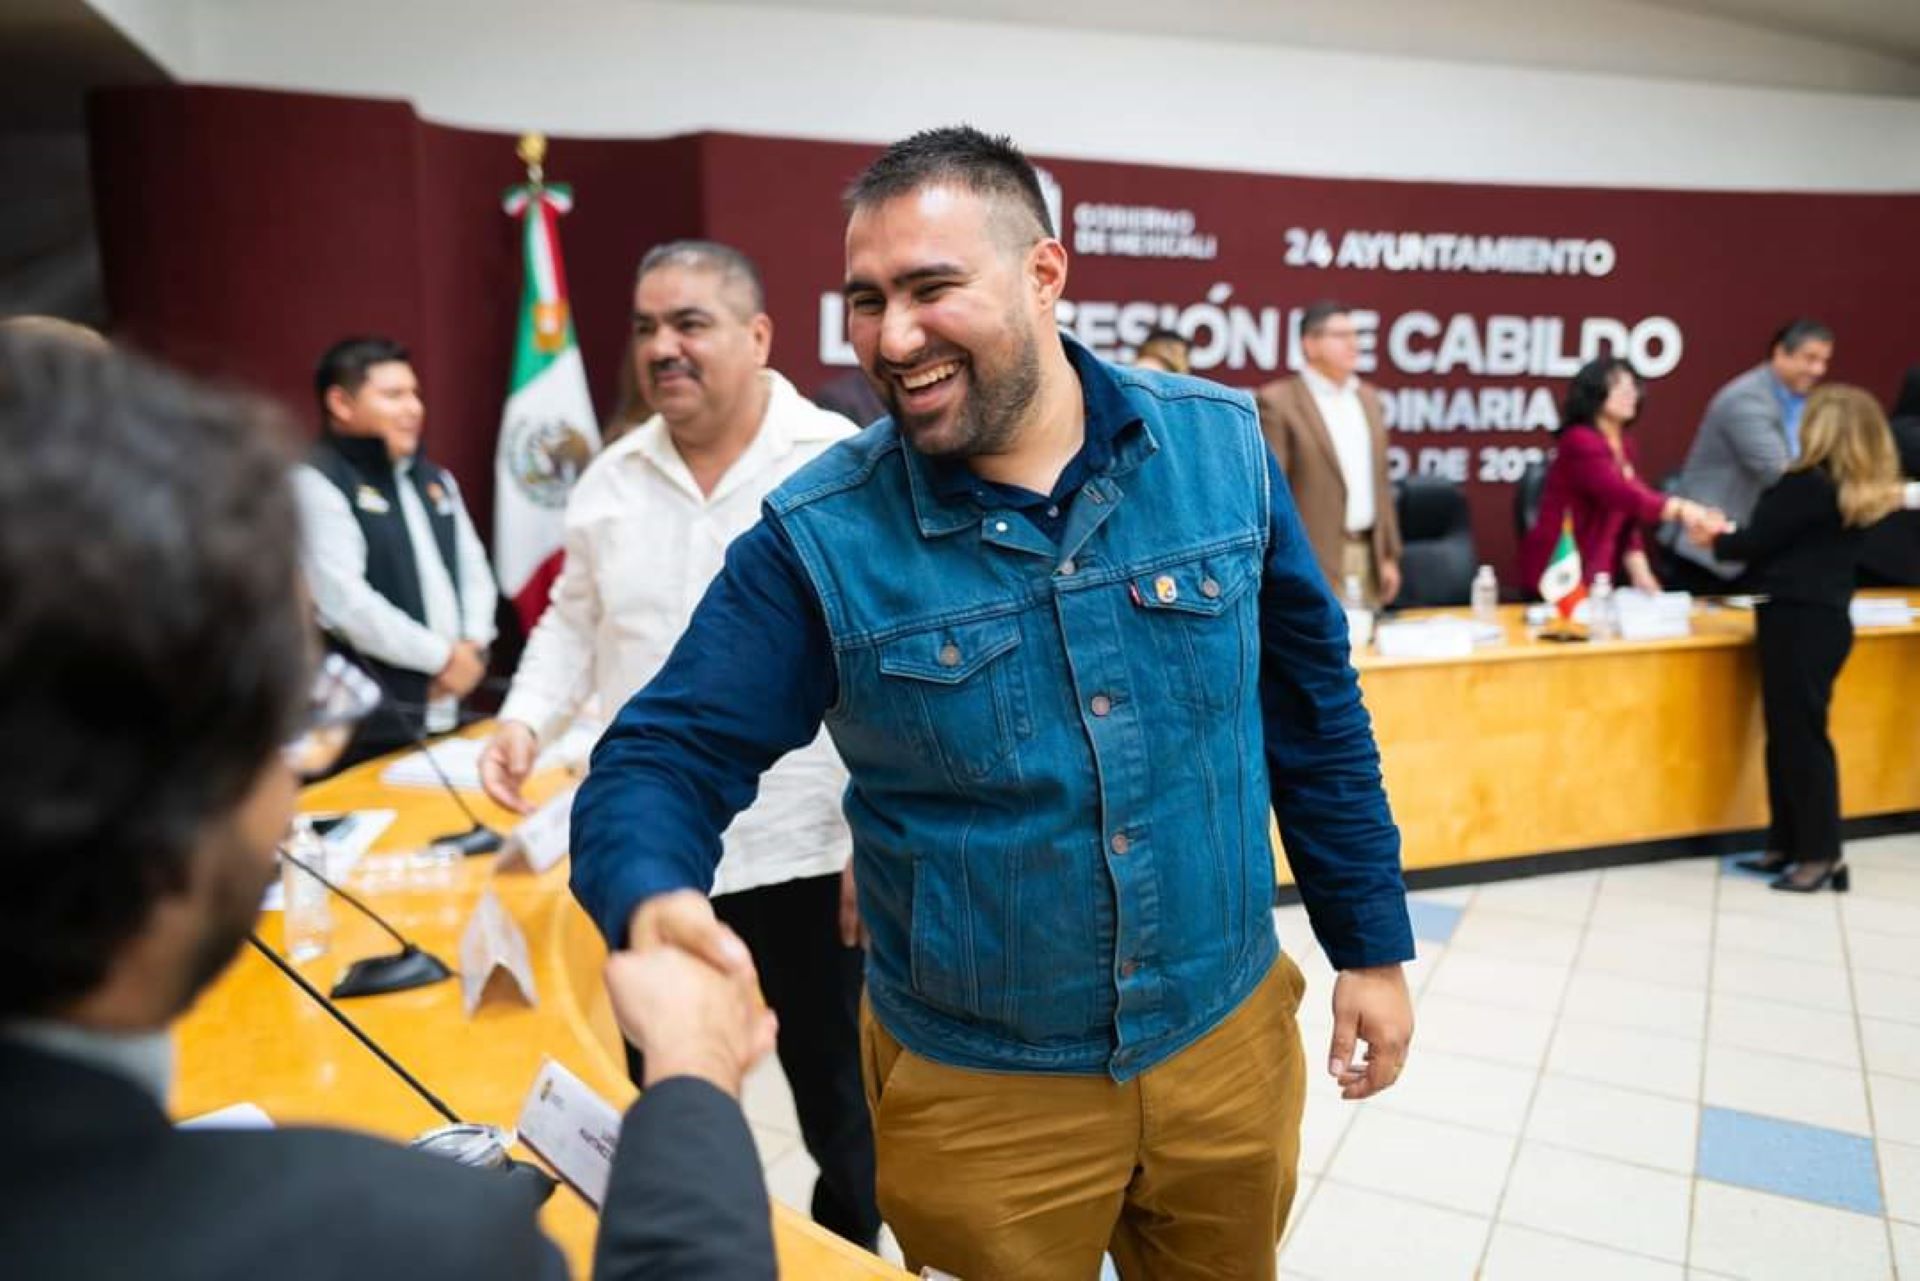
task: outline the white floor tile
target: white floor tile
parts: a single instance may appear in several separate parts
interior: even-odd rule
[[[1611,897],[1597,904],[1588,923],[1591,927],[1665,942],[1700,945],[1709,942],[1713,920],[1711,906],[1682,904],[1646,898]]]
[[[1411,898],[1444,905],[1464,908],[1474,900],[1478,887],[1473,884],[1419,890],[1409,894]]]
[[[1869,873],[1857,872],[1852,892],[1863,897],[1912,904],[1920,904],[1920,875],[1911,869],[1883,867]]]
[[[1876,1137],[1906,1144],[1920,1145],[1920,1081],[1875,1074],[1868,1078],[1872,1097],[1874,1130]]]
[[[1549,1073],[1604,1083],[1692,1102],[1699,1099],[1704,1049],[1699,1040],[1565,1019],[1557,1027],[1548,1060]]]
[[[1592,906],[1599,883],[1599,872],[1582,872],[1535,877],[1481,885],[1474,901],[1476,907],[1579,924],[1585,921]]]
[[[776,1057],[769,1054],[747,1074],[743,1082],[741,1094],[742,1108],[753,1128],[776,1130],[790,1137],[799,1135],[799,1127],[791,1090]]]
[[[1890,1218],[1920,1225],[1920,1146],[1882,1140],[1875,1143],[1885,1196],[1886,1213]]]
[[[1684,1259],[1687,1246],[1690,1180],[1685,1176],[1642,1168],[1528,1141],[1523,1142],[1500,1216],[1501,1221],[1676,1262]]]
[[[1845,1278],[1849,1281],[1871,1281],[1892,1277],[1886,1226],[1882,1219],[1703,1180],[1698,1184],[1689,1262],[1692,1266],[1759,1281],[1808,1281],[1813,1278]]]
[[[1724,992],[1714,994],[1709,1007],[1708,1042],[1814,1060],[1841,1067],[1856,1067],[1859,1059],[1855,1021],[1850,1013],[1785,1004],[1776,1000]]]
[[[1867,1071],[1873,1073],[1920,1080],[1920,1023],[1905,1023],[1862,1017],[1860,1027]]]
[[[1849,965],[1856,970],[1868,970],[1910,977],[1920,977],[1920,947],[1915,947],[1914,937],[1903,937],[1862,930],[1851,930],[1846,933],[1846,948]]]
[[[1845,842],[1845,856],[1849,863],[1857,862],[1860,866],[1883,867],[1920,874],[1920,834],[1905,833]]]
[[[1518,1135],[1535,1081],[1535,1072],[1495,1062],[1422,1049],[1416,1041],[1403,1076],[1393,1087],[1369,1100],[1366,1105],[1507,1135]]]
[[[1853,1008],[1853,995],[1845,968],[1719,947],[1715,949],[1712,983],[1715,991],[1763,998],[1784,1003],[1847,1012]]]
[[[1526,1139],[1683,1174],[1693,1173],[1699,1110],[1694,1103],[1548,1074],[1540,1083],[1523,1133]]]
[[[1920,1278],[1920,1225],[1895,1223],[1890,1226],[1897,1275],[1906,1278]]]
[[[1473,954],[1468,952],[1455,952],[1446,957],[1426,990],[1429,994],[1454,996],[1486,1003],[1551,1013],[1557,1009],[1570,971],[1566,964],[1554,965]]]
[[[1714,925],[1714,944],[1717,949],[1729,949],[1783,958],[1795,962],[1842,968],[1847,963],[1842,946],[1843,931],[1837,918],[1803,922],[1769,918],[1722,910]]]
[[[770,1169],[787,1155],[801,1148],[801,1140],[797,1137],[772,1128],[749,1126],[763,1172]]]
[[[1301,1223],[1281,1252],[1281,1276],[1325,1278],[1329,1281],[1345,1281],[1357,1277],[1390,1277],[1397,1281],[1460,1281],[1473,1275],[1491,1225],[1484,1219],[1354,1188],[1324,1182],[1317,1189]]]
[[[1675,865],[1648,865],[1608,870],[1604,873],[1596,902],[1604,903],[1622,899],[1633,899],[1711,909],[1716,899],[1718,889],[1708,863],[1708,873],[1688,865],[1684,871],[1673,870]]]
[[[1588,972],[1572,976],[1561,1017],[1692,1038],[1703,1035],[1707,1000],[1704,992],[1671,987],[1659,983]]]
[[[1767,918],[1789,923],[1814,924],[1839,920],[1841,895],[1830,893],[1811,895],[1789,894],[1771,890],[1767,881],[1741,874],[1722,877],[1717,903],[1719,911]]]
[[[1425,940],[1416,940],[1416,958],[1404,964],[1405,978],[1411,995],[1418,997],[1428,989],[1440,963],[1449,950],[1449,946]]]
[[[1480,1281],[1683,1281],[1684,1271],[1677,1263],[1662,1262],[1528,1229],[1503,1222],[1495,1227]]]
[[[1546,1054],[1554,1023],[1552,1014],[1496,1005],[1430,992],[1416,1003],[1415,1045],[1420,1050],[1435,1050],[1493,1059],[1528,1068],[1537,1068]]]
[[[1283,1228],[1280,1247],[1283,1250],[1305,1215],[1306,1210],[1315,1192],[1319,1180],[1314,1175],[1300,1174],[1297,1179],[1296,1191],[1288,1219]]]
[[[766,1168],[765,1174],[769,1195],[805,1216],[810,1214],[814,1185],[818,1177],[818,1168],[803,1147],[796,1147]]]
[[[1309,1065],[1307,1095],[1303,1112],[1299,1169],[1304,1173],[1317,1175],[1324,1170],[1354,1119],[1368,1104],[1364,1102],[1352,1102],[1342,1099],[1331,1081],[1313,1068],[1314,1055],[1308,1054]]]
[[[1703,1102],[1711,1105],[1865,1135],[1872,1132],[1868,1116],[1865,1078],[1857,1068],[1838,1068],[1813,1062],[1723,1045],[1708,1045]]]
[[[1854,993],[1859,1011],[1863,1016],[1920,1024],[1920,979],[1861,969],[1854,972]],[[1913,937],[1920,940],[1920,929]]]
[[[1514,1139],[1384,1110],[1371,1110],[1357,1118],[1324,1177],[1327,1181],[1432,1203],[1489,1218],[1495,1209],[1511,1163]]]
[[[1606,929],[1589,928],[1575,966],[1576,972],[1602,972],[1674,986],[1705,990],[1708,982],[1710,949],[1706,943],[1671,943]]]
[[[1839,908],[1843,921],[1849,930],[1861,929],[1908,938],[1920,937],[1920,904],[1863,895],[1846,894],[1835,896],[1843,900]]]
[[[1459,922],[1447,944],[1450,950],[1561,966],[1570,965],[1580,945],[1582,929],[1578,924],[1493,910],[1490,905],[1483,904],[1466,912]]]

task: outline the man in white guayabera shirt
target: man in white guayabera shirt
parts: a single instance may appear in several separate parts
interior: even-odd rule
[[[359,336],[336,343],[321,358],[314,377],[324,427],[307,463],[293,474],[303,527],[303,566],[318,618],[330,641],[374,673],[387,695],[382,707],[363,724],[342,766],[403,746],[420,732],[437,733],[456,728],[459,702],[485,675],[488,649],[494,638],[498,588],[453,476],[427,460],[420,450],[425,408],[407,349],[388,338]]]
[[[637,271],[631,351],[638,386],[656,414],[608,447],[584,472],[567,505],[564,566],[548,607],[531,637],[481,764],[483,786],[503,806],[525,810],[520,788],[536,755],[593,697],[598,716],[609,716],[662,668],[736,537],[759,521],[761,502],[780,482],[855,429],[846,419],[813,405],[767,364],[773,332],[757,268],[739,251],[713,242],[677,241],[651,249]],[[872,1140],[858,1065],[858,1010],[862,965],[850,899],[842,894],[851,841],[839,808],[846,772],[825,734],[766,774],[755,802],[728,829],[712,892],[715,909],[754,954],[767,1000],[780,1019],[778,1055],[793,1092],[803,1140],[821,1172],[811,1202],[814,1219],[849,1239],[871,1247],[880,1224],[874,1196]]]

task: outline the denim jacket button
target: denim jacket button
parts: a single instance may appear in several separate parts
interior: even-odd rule
[[[958,646],[952,643],[946,643],[938,653],[938,662],[942,667],[957,667],[961,660],[961,654]]]
[[[1120,970],[1120,974],[1122,978],[1128,978],[1133,976],[1137,972],[1140,967],[1138,961],[1130,959],[1121,963]]]
[[[1202,595],[1209,599],[1215,599],[1220,595],[1221,589],[1219,583],[1213,577],[1208,577],[1201,583],[1200,588]]]
[[[1074,559],[1068,557],[1059,564],[1057,572],[1062,576],[1072,576],[1077,570],[1077,565]]]
[[[1112,706],[1112,701],[1107,695],[1099,694],[1092,697],[1090,701],[1090,709],[1096,717],[1104,717],[1109,714]]]
[[[1163,604],[1171,604],[1177,600],[1179,595],[1177,583],[1171,575],[1161,575],[1155,580],[1154,587],[1156,597]]]
[[[1111,847],[1114,853],[1121,855],[1127,854],[1132,846],[1130,840],[1125,832],[1118,832],[1113,835],[1111,842]]]

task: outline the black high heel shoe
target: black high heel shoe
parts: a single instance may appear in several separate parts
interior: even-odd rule
[[[1794,863],[1792,857],[1784,852],[1769,851],[1757,857],[1736,860],[1735,866],[1741,870],[1764,874],[1782,874]]]
[[[1850,888],[1850,872],[1844,862],[1835,862],[1810,880],[1798,881],[1790,874],[1783,874],[1768,884],[1771,889],[1796,893],[1814,893],[1830,886],[1835,892],[1847,892]]]

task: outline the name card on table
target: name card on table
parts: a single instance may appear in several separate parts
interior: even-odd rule
[[[487,995],[515,985],[528,1005],[537,1005],[538,1001],[525,935],[490,888],[482,894],[460,942],[460,975],[464,1008],[470,1019]]]
[[[567,788],[538,808],[521,822],[507,837],[495,865],[497,871],[523,869],[536,874],[545,872],[567,855],[570,842],[570,814],[577,786]]]
[[[549,1058],[545,1060],[523,1105],[517,1124],[520,1139],[545,1160],[597,1208],[602,1204],[610,1177],[612,1156],[619,1137],[621,1114],[564,1066]]]

